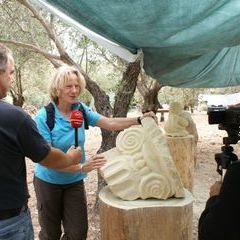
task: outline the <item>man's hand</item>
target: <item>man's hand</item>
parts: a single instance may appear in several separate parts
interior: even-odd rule
[[[72,160],[72,164],[78,164],[80,162],[82,153],[81,150],[81,148],[79,147],[75,148],[74,146],[71,146],[68,150],[66,154],[67,154],[70,159]]]
[[[222,184],[222,182],[220,181],[216,181],[210,188],[210,192],[209,193],[210,197],[219,195]]]
[[[82,165],[82,172],[89,172],[93,170],[101,168],[106,162],[106,157],[105,159],[104,155],[100,154],[95,154],[97,155],[94,155]]]

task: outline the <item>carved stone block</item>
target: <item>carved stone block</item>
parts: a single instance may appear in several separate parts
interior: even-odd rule
[[[144,199],[150,198],[167,199],[173,196],[179,198],[184,197],[184,192],[183,185],[171,155],[166,138],[162,131],[152,118],[149,117],[142,120],[142,127],[132,127],[121,132],[118,136],[116,142],[116,147],[104,153],[107,160],[107,162],[105,166],[101,168],[101,173],[113,194],[125,200]]]

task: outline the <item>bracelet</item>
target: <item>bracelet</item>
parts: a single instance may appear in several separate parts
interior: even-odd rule
[[[137,119],[138,124],[141,125],[142,123],[141,122],[141,118],[140,115]]]
[[[83,164],[80,164],[80,172],[83,172]]]

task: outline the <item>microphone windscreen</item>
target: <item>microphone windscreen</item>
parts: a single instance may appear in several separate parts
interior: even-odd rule
[[[79,128],[81,127],[84,120],[82,112],[79,110],[73,110],[70,115],[70,122],[72,127],[75,128]]]

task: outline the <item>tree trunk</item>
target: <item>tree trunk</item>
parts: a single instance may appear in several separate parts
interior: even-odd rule
[[[14,93],[11,89],[10,91],[11,95],[13,99],[13,105],[21,107],[23,106],[25,100],[23,96],[21,95],[23,94]]]
[[[10,93],[13,99],[13,105],[22,107],[24,103],[25,100],[23,96],[22,83],[21,69],[16,67],[15,68],[15,87],[13,87],[10,89]]]
[[[165,200],[152,199],[128,201],[122,200],[114,196],[107,187],[101,190],[99,195],[100,201],[100,215],[101,237],[102,240],[174,240],[192,240],[192,222],[193,212],[192,207],[193,199],[191,194],[187,191],[185,191],[185,198],[178,199],[172,198]]]
[[[156,113],[159,107],[160,109],[161,107],[161,106],[158,100],[158,93],[162,87],[157,81],[150,79],[143,73],[140,74],[140,79],[137,86],[138,89],[143,98],[142,112],[144,113],[145,112],[152,111]]]
[[[160,109],[161,107],[161,106],[158,99],[158,93],[160,89],[161,88],[156,87],[151,89],[143,96],[144,100],[143,106],[142,108],[142,112],[145,112],[152,111],[156,113],[159,107]]]
[[[123,76],[115,98],[114,108],[113,115],[115,117],[126,117],[128,112],[130,103],[136,89],[138,78],[140,71],[140,61],[138,61],[133,63],[129,63],[126,70],[123,74]]]

